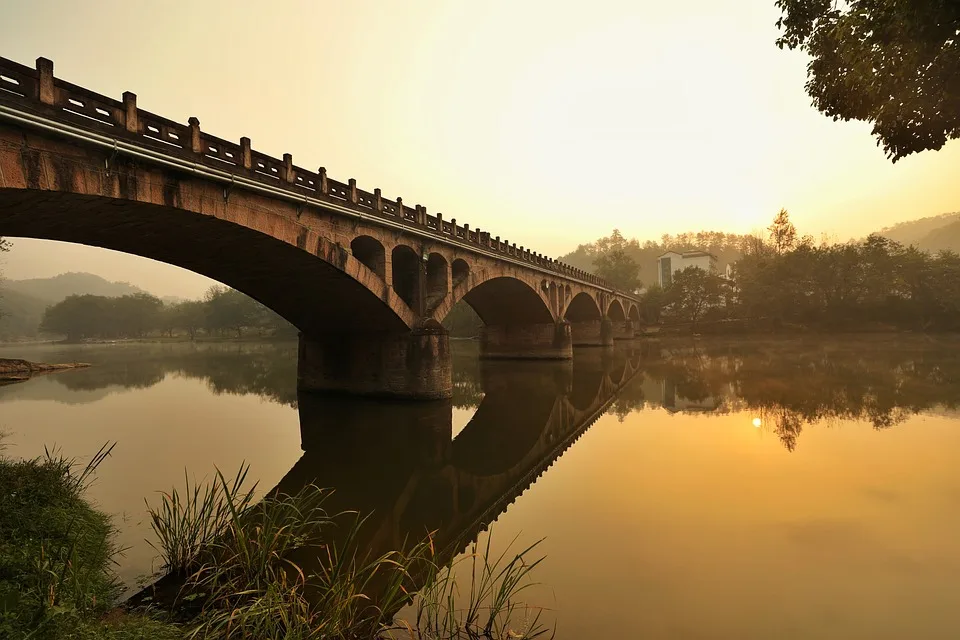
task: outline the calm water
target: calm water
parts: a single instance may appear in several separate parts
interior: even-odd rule
[[[209,476],[215,466],[231,471],[247,460],[262,489],[295,489],[310,481],[337,488],[338,503],[373,512],[368,533],[373,546],[386,549],[407,535],[437,529],[439,544],[451,547],[495,520],[495,544],[544,538],[546,560],[535,577],[545,585],[526,599],[556,609],[560,638],[957,638],[960,634],[960,428],[960,342],[875,338],[791,343],[677,342],[618,344],[616,351],[580,350],[572,363],[479,363],[473,343],[456,345],[454,401],[416,405],[346,402],[295,393],[296,345],[134,345],[0,347],[0,355],[48,362],[87,361],[96,366],[0,388],[0,429],[7,431],[8,454],[30,457],[55,444],[70,456],[87,457],[107,441],[118,443],[90,493],[102,508],[117,515],[127,552],[120,571],[128,582],[152,568],[144,501],[183,481],[183,475]]]

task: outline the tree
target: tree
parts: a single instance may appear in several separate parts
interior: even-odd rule
[[[151,331],[160,326],[163,307],[162,301],[151,295],[144,293],[140,293],[112,299],[113,312],[110,318],[115,335],[131,338],[143,338]]]
[[[174,328],[183,329],[189,334],[191,340],[194,340],[198,331],[206,324],[207,318],[206,308],[204,302],[200,301],[186,301],[176,305],[172,308]]]
[[[656,324],[660,322],[661,313],[664,307],[670,303],[670,297],[667,291],[657,284],[652,285],[642,294],[640,304],[641,318],[645,323],[652,324]]]
[[[796,238],[797,234],[796,229],[789,219],[789,215],[787,210],[782,208],[774,219],[772,225],[767,229],[770,233],[770,239],[774,249],[777,254],[782,254],[794,248],[796,244]]]
[[[111,315],[112,307],[110,299],[101,296],[89,295],[72,295],[60,302],[47,308],[43,316],[40,326],[40,331],[55,334],[65,335],[68,341],[78,341],[86,338],[101,337],[108,335],[108,327],[105,321]]]
[[[801,49],[813,57],[807,68],[806,90],[817,109],[836,120],[859,120],[873,123],[873,132],[893,163],[912,153],[930,149],[939,149],[950,139],[960,137],[960,5],[954,0],[850,0],[840,3],[829,0],[775,0],[782,14],[776,25],[782,32],[776,43],[780,48]]]
[[[618,289],[629,292],[633,292],[641,286],[639,275],[640,265],[627,253],[639,251],[639,244],[636,239],[627,241],[618,229],[614,229],[610,236],[598,240],[594,246],[594,263],[596,273]]]
[[[238,291],[221,286],[214,285],[208,290],[205,297],[207,312],[208,327],[213,330],[221,332],[229,329],[236,333],[237,338],[241,338],[244,328],[255,326],[260,312],[256,302]]]
[[[724,279],[717,275],[694,266],[689,266],[682,270],[675,272],[668,293],[674,309],[680,317],[692,323],[695,328],[697,322],[708,308],[719,305],[722,296],[726,285]]]
[[[641,286],[639,275],[640,266],[622,249],[618,248],[599,255],[595,260],[596,272],[616,288],[628,292],[633,292]]]

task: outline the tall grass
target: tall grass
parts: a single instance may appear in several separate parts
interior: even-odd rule
[[[492,534],[488,529],[482,549],[477,542],[472,543],[468,554],[450,560],[445,566],[439,568],[420,590],[416,598],[414,622],[399,621],[398,626],[408,638],[424,640],[438,638],[471,640],[480,639],[531,639],[554,634],[554,630],[543,619],[544,608],[526,605],[516,599],[519,594],[537,584],[531,580],[531,573],[543,561],[543,557],[531,558],[542,539],[515,553],[511,552],[517,541],[516,537],[494,560],[491,552]],[[464,587],[459,580],[467,573],[468,584]]]
[[[151,525],[158,542],[149,542],[161,554],[164,571],[183,576],[197,570],[201,554],[214,541],[223,535],[230,520],[230,509],[241,512],[246,510],[253,502],[257,484],[241,492],[249,467],[243,464],[233,482],[192,483],[186,471],[184,489],[182,493],[175,487],[168,493],[164,492],[159,506],[155,509],[145,500],[151,519]]]
[[[185,579],[172,607],[189,611],[187,638],[342,639],[394,637],[400,632],[416,638],[482,638],[536,637],[545,633],[538,614],[518,626],[512,622],[529,611],[516,602],[516,595],[528,586],[528,575],[541,562],[527,560],[538,542],[508,560],[505,552],[495,562],[488,562],[489,538],[484,553],[470,553],[475,569],[465,605],[455,606],[460,597],[452,564],[437,566],[432,537],[377,556],[363,550],[360,535],[365,519],[355,512],[328,513],[323,506],[330,492],[309,484],[294,495],[272,494],[254,504],[255,487],[244,488],[248,468],[242,465],[234,480],[228,480],[218,469],[213,482],[202,485],[186,483],[184,492],[162,492],[159,506],[148,506],[162,563],[169,572],[181,572]],[[417,619],[413,622],[395,622],[394,615],[413,600],[418,590]]]

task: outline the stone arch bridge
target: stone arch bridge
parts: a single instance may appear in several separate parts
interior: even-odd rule
[[[481,357],[491,358],[569,359],[574,345],[610,345],[615,338],[632,338],[639,311],[636,297],[610,287],[603,280],[477,228],[384,197],[379,190],[363,191],[353,179],[344,183],[293,164],[290,153],[278,160],[253,150],[247,137],[236,143],[206,134],[195,117],[184,125],[138,108],[135,94],[125,93],[119,102],[54,77],[52,61],[40,58],[34,69],[0,57],[0,235],[58,240],[114,249],[170,263],[210,277],[247,294],[279,313],[301,330],[298,381],[300,389],[427,399],[451,396],[449,340],[440,323],[455,304],[464,299],[482,318]]]

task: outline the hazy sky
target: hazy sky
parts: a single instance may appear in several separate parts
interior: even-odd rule
[[[604,0],[589,2],[412,0],[280,2],[223,1],[69,2],[7,0],[0,28],[0,55],[29,65],[40,55],[54,60],[56,76],[118,99],[125,89],[137,93],[140,107],[181,122],[197,115],[204,130],[229,140],[249,136],[258,150],[277,156],[292,152],[295,163],[311,169],[324,165],[335,179],[357,178],[360,187],[423,205],[549,255],[559,255],[618,228],[641,239],[690,230],[711,229],[744,232],[765,227],[780,207],[787,207],[801,232],[847,239],[901,221],[960,209],[960,143],[890,164],[863,123],[835,123],[813,110],[804,89],[806,57],[776,49],[775,0],[689,0],[684,3]],[[196,295],[209,283],[188,273],[119,254],[66,245],[23,241],[5,260],[7,277],[18,278],[84,270],[135,283],[158,294]]]

